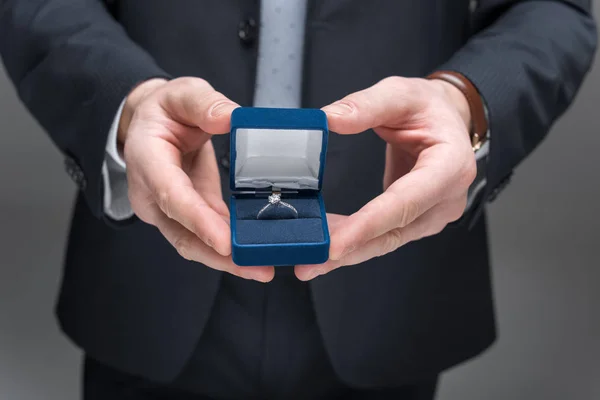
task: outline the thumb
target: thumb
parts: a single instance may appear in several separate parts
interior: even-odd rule
[[[363,132],[367,130],[381,126],[394,126],[404,122],[418,111],[422,104],[420,92],[416,79],[410,79],[398,77],[389,77],[366,89],[350,94],[342,99],[322,108],[327,115],[330,130],[342,134],[354,134]]]
[[[200,128],[203,131],[210,134],[221,134],[229,132],[231,114],[235,108],[239,107],[236,103],[229,99],[221,93],[214,90],[212,86],[207,82],[199,78],[178,78],[169,84],[169,91],[164,92],[165,96],[162,102],[163,105],[174,119],[183,124]]]

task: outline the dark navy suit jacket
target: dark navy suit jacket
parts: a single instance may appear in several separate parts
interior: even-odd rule
[[[81,189],[74,211],[61,293],[57,309],[61,325],[68,336],[94,358],[123,370],[161,381],[170,380],[178,373],[193,350],[210,313],[221,273],[182,259],[153,227],[137,222],[118,229],[103,219],[101,170],[107,134],[120,102],[137,83],[156,76],[199,76],[230,98],[246,107],[252,103],[257,59],[258,0],[110,0],[1,0],[0,5],[0,55],[24,103],[65,155],[67,166]],[[475,211],[497,196],[515,168],[541,140],[572,101],[594,56],[596,34],[589,0],[549,1],[481,0],[476,4],[468,0],[311,0],[308,8],[303,84],[303,107],[320,107],[389,76],[421,77],[439,68],[460,71],[475,84],[487,104],[492,135],[487,191],[478,199]],[[340,377],[357,385],[386,385],[421,376],[430,376],[477,354],[493,343],[495,332],[485,222],[481,216],[472,223],[459,225],[358,266],[344,268],[315,280],[311,285],[318,322],[332,363]],[[385,144],[373,133],[348,136],[331,135],[323,193],[329,213],[351,214],[381,192]],[[227,137],[214,139],[218,159],[228,159]],[[228,176],[226,162],[221,166],[224,179]]]

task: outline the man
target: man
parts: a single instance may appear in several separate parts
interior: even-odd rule
[[[275,1],[212,0],[196,1],[3,0],[0,10],[0,53],[21,98],[66,156],[68,171],[82,190],[75,207],[58,310],[62,329],[85,353],[84,399],[327,398],[433,399],[439,373],[484,351],[495,337],[483,206],[504,188],[513,170],[540,141],[572,101],[593,58],[597,38],[588,0],[553,1],[463,0],[378,1],[343,0]],[[331,131],[323,189],[331,232],[330,260],[324,264],[289,267],[238,267],[232,262],[227,203],[229,118],[237,106],[324,107]]]

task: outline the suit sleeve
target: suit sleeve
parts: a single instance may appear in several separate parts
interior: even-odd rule
[[[102,172],[107,136],[113,119],[122,101],[137,84],[152,77],[169,77],[145,51],[131,40],[123,29],[113,18],[100,0],[1,0],[0,5],[0,56],[21,100],[46,131],[64,155],[68,169],[82,191],[90,208],[97,217],[103,216],[103,187]]]
[[[470,79],[480,92],[487,106],[491,136],[489,157],[487,168],[487,185],[481,200],[492,201],[508,181],[513,169],[538,145],[548,132],[553,123],[567,108],[576,94],[592,62],[596,46],[596,30],[589,0],[569,1],[518,1],[480,0],[479,6],[473,13],[473,27],[476,32],[466,44],[438,69],[457,71]]]

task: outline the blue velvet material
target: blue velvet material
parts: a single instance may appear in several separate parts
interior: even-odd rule
[[[309,218],[321,218],[320,203],[316,197],[286,198],[285,193],[281,200],[293,206],[298,212],[298,219]],[[242,201],[236,201],[236,212],[238,220],[256,220],[258,212],[268,203],[267,197],[246,198]],[[282,219],[288,217],[291,211],[287,208],[282,206],[270,206],[267,211],[273,210],[272,214],[281,214],[280,218],[277,218],[277,215],[273,215],[274,219]],[[266,210],[263,215],[267,212]]]
[[[231,174],[230,181],[233,194],[231,198],[231,231],[233,261],[239,266],[252,266],[269,265],[278,266],[302,264],[319,264],[327,261],[329,254],[329,236],[325,209],[320,191],[322,183],[327,148],[328,132],[326,115],[322,111],[314,109],[279,109],[257,108],[238,108],[233,113],[231,121],[230,150],[231,157],[230,164]],[[320,151],[320,165],[318,173],[318,190],[301,190],[295,194],[286,194],[284,189],[291,189],[283,187],[282,200],[294,206],[298,212],[298,219],[289,219],[289,214],[282,208],[272,210],[272,217],[288,217],[284,219],[257,219],[258,212],[268,201],[266,195],[244,192],[235,187],[236,131],[240,128],[290,129],[320,130],[324,133]]]
[[[305,243],[318,243],[324,240],[322,225],[322,220],[319,218],[311,218],[307,219],[264,220],[257,221],[247,220],[237,220],[237,244],[266,244],[289,243],[297,243],[301,241]]]
[[[237,220],[236,238],[238,244],[300,243],[316,243],[324,241],[324,234],[322,226],[320,203],[317,197],[287,197],[283,195],[282,200],[295,207],[298,212],[298,219],[289,219],[291,210],[282,206],[270,206],[268,211],[273,210],[271,219],[257,219],[258,212],[267,204],[267,197],[254,197],[238,198],[235,203]],[[280,219],[276,217],[280,214]]]
[[[238,194],[231,197],[232,255],[235,263],[239,265],[275,265],[316,264],[325,262],[328,258],[329,246],[329,235],[327,226],[325,210],[320,193],[282,196],[282,200],[294,206],[298,212],[298,219],[283,219],[257,220],[256,216],[261,208],[268,202],[266,197],[247,194]]]

